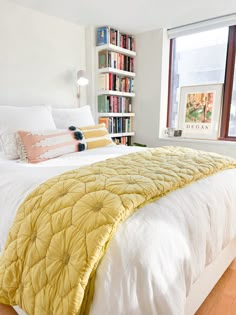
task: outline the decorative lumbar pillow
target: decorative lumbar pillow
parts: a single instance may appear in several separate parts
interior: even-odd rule
[[[67,129],[69,125],[70,126],[85,127],[83,126],[95,125],[95,122],[91,112],[90,106],[88,105],[78,108],[56,108],[58,109],[53,108],[52,111],[53,118],[55,122],[57,128],[62,129]]]
[[[52,130],[48,131],[35,131],[31,132],[25,131],[18,131],[18,149],[21,160],[30,162],[31,163],[36,163],[44,161],[66,154],[85,150],[85,144],[77,140],[78,137],[82,139],[83,137],[82,133],[78,131]]]
[[[18,107],[14,106],[0,106],[0,143],[3,151],[5,155],[8,159],[15,159],[19,158],[17,151],[16,131],[21,130],[32,130],[30,131],[39,130],[52,130],[56,128],[54,121],[52,117],[51,108],[47,106]]]
[[[85,144],[87,149],[91,149],[101,147],[115,145],[115,144],[112,140],[110,135],[108,132],[104,123],[100,124],[78,128],[76,129],[77,131],[81,131],[83,135],[83,141]],[[71,130],[75,130],[72,128],[76,127],[72,126],[68,128]]]

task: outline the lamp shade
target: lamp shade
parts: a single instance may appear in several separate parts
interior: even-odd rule
[[[87,77],[86,72],[83,70],[79,70],[77,73],[77,84],[80,86],[85,86],[87,85],[89,81]]]

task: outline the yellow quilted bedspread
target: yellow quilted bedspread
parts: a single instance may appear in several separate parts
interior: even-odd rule
[[[193,181],[215,173],[223,169],[236,167],[236,160],[185,148],[164,147],[156,149],[151,149],[108,160],[62,174],[45,182],[30,194],[19,208],[15,221],[11,229],[5,250],[0,260],[0,303],[13,305],[18,304],[30,315],[55,315],[88,314],[92,298],[96,268],[117,226],[141,206]]]

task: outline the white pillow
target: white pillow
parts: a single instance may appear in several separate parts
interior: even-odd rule
[[[73,126],[80,127],[95,125],[95,122],[91,112],[90,106],[88,105],[78,108],[56,108],[58,109],[52,108],[52,115],[55,122],[57,128],[60,129],[68,129],[69,126]]]
[[[0,142],[4,153],[8,159],[15,159],[19,158],[17,151],[17,143],[16,136],[15,132],[21,130],[27,130],[32,131],[48,129],[56,129],[54,121],[52,117],[51,108],[47,106],[20,107],[13,106],[0,106]]]

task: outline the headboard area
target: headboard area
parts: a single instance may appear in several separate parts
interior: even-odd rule
[[[0,55],[0,105],[27,106],[47,104],[57,107],[74,107],[78,106],[76,79],[76,71],[85,68],[85,27],[70,23],[18,5],[6,0],[1,0],[0,21],[0,40],[1,44]]]

